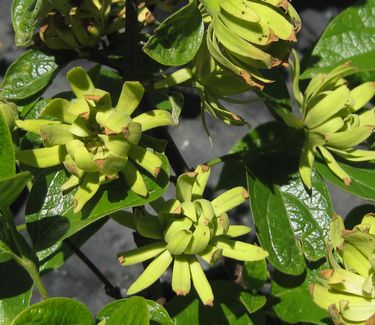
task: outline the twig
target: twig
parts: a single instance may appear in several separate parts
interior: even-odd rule
[[[125,67],[123,76],[124,80],[136,80],[137,62],[138,36],[139,32],[138,27],[138,8],[136,0],[126,0],[126,12],[125,27],[126,43],[124,47],[124,51]]]
[[[107,295],[115,299],[119,299],[123,298],[121,294],[121,292],[119,288],[112,285],[112,284],[107,278],[96,266],[80,249],[80,248],[75,245],[69,238],[64,241],[72,250],[87,266],[99,279],[104,285],[105,291]]]
[[[169,162],[173,169],[176,175],[179,175],[186,172],[190,171],[190,169],[187,163],[182,155],[173,139],[167,129],[168,128],[160,128],[154,131],[154,132],[157,137],[160,138],[167,140],[168,142],[165,153],[168,158]]]

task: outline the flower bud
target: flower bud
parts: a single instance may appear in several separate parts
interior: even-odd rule
[[[75,49],[92,48],[98,46],[101,38],[106,35],[117,31],[124,27],[124,14],[120,13],[124,11],[125,1],[104,1],[100,2],[93,0],[87,0],[71,3],[66,1],[58,0],[50,2],[50,9],[43,18],[39,32],[40,39],[44,42],[47,47],[54,49]]]
[[[250,86],[262,89],[265,83],[273,82],[262,75],[261,70],[270,69],[286,63],[291,47],[296,41],[296,33],[300,30],[301,20],[292,5],[287,1],[266,0],[262,1],[244,1],[236,0],[222,1],[203,0],[202,2],[212,19],[207,32],[207,46],[212,56],[219,64],[233,72],[245,80]]]

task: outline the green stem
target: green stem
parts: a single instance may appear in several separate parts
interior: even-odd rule
[[[46,289],[41,279],[38,269],[35,264],[34,262],[30,261],[25,262],[24,260],[24,263],[20,265],[23,266],[30,276],[34,282],[35,286],[39,292],[42,298],[42,299],[46,299],[49,297]]]
[[[129,81],[136,80],[137,71],[138,41],[139,32],[138,25],[138,6],[136,0],[127,0],[126,3],[126,11],[125,28],[126,42],[124,46],[124,56],[125,60],[124,79]]]
[[[39,272],[35,262],[35,256],[33,256],[32,250],[27,243],[21,234],[17,230],[14,220],[13,215],[9,207],[1,208],[1,212],[9,229],[11,237],[17,248],[19,257],[14,253],[13,259],[22,267],[26,270],[32,279],[42,298],[44,299],[48,298],[48,294],[44,285],[41,280]]]

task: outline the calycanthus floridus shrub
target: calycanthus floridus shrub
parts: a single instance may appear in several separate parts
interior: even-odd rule
[[[41,275],[58,268],[74,253],[98,275],[108,295],[116,299],[102,308],[96,316],[96,324],[250,324],[297,323],[374,324],[375,306],[374,298],[375,229],[373,204],[354,208],[345,221],[350,227],[335,213],[326,183],[326,179],[356,196],[375,202],[375,112],[371,103],[375,93],[373,73],[375,46],[370,39],[375,31],[371,23],[374,0],[359,3],[346,9],[334,19],[303,61],[304,72],[294,49],[303,25],[296,8],[299,4],[283,0],[238,0],[144,1],[128,0],[36,1],[12,0],[11,16],[17,46],[29,48],[7,68],[0,91],[0,325],[43,324],[94,324],[94,318],[86,306],[74,299],[50,296]],[[178,126],[181,111],[192,109],[182,87],[190,87],[199,95],[203,125],[208,134],[207,114],[231,126],[251,127],[245,110],[268,109],[274,119],[253,129],[242,139],[238,139],[228,154],[189,166],[166,128]],[[144,268],[129,286],[116,278],[123,291],[111,284],[79,249],[104,223],[113,221],[133,230],[136,248],[105,254],[117,255],[124,272],[133,272],[131,265],[142,263]],[[45,91],[67,63],[75,66],[65,74],[71,91],[58,90],[53,98],[46,98]],[[28,194],[23,224],[16,226],[13,217],[22,201],[21,192]],[[220,163],[225,164],[217,185],[209,175]],[[249,201],[256,237],[250,237],[249,212],[244,204]],[[247,97],[250,91],[267,107],[254,107]],[[78,59],[94,62],[95,66],[87,70],[74,63]],[[281,72],[291,73],[290,97]],[[29,304],[35,286],[42,301]],[[243,114],[231,110],[230,103],[242,104]],[[210,139],[197,135],[194,139],[199,143]],[[220,145],[221,139],[213,138],[213,146]],[[167,191],[170,184],[176,192]]]

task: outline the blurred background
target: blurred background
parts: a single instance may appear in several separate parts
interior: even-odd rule
[[[185,100],[185,106],[179,126],[169,130],[173,138],[189,166],[193,168],[198,164],[227,153],[230,148],[240,139],[249,132],[248,127],[230,127],[222,122],[208,117],[208,125],[213,141],[212,146],[202,126],[199,116],[199,100],[192,92]],[[135,247],[132,232],[109,220],[98,233],[82,246],[82,250],[114,285],[120,287],[124,296],[130,283],[135,280],[142,270],[140,265],[132,266],[125,268],[120,266],[116,257],[116,253]],[[106,303],[112,300],[105,292],[103,285],[84,263],[76,256],[72,256],[64,266],[46,275],[43,279],[51,296],[63,296],[74,297],[83,302],[95,313]],[[302,30],[298,35],[297,51],[302,55],[309,51],[330,21],[347,6],[351,5],[355,1],[330,0],[312,1],[294,0],[293,4],[301,16],[303,24]],[[0,79],[2,79],[7,68],[24,50],[15,47],[13,31],[10,20],[10,14],[11,0],[0,0],[1,7],[0,16]],[[260,101],[242,106],[237,105],[230,108],[246,119],[253,127],[273,119]],[[339,215],[346,216],[352,208],[365,202],[329,185],[335,210]],[[51,97],[55,94],[69,89],[65,79],[65,72],[74,65],[93,66],[89,63],[75,61],[60,72],[46,92],[44,97]],[[219,177],[222,166],[218,165],[213,170],[209,185],[208,195],[212,196]],[[249,208],[243,206],[233,218],[240,219],[246,223],[251,223]],[[18,217],[22,223],[22,212]],[[172,187],[169,192],[173,192]]]

